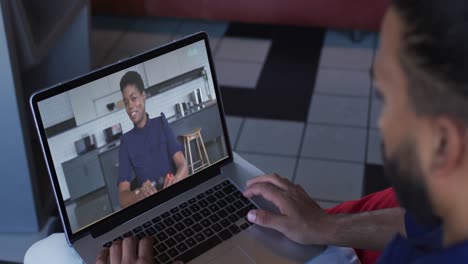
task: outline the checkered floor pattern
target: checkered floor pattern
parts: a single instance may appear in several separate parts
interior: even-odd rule
[[[92,18],[92,46],[94,67],[99,67],[202,30],[208,33],[226,111],[230,135],[234,150],[246,159],[267,173],[275,172],[301,185],[325,208],[335,205],[346,200],[358,198],[367,193],[386,186],[383,181],[380,154],[380,141],[377,124],[381,103],[373,94],[372,80],[369,73],[374,60],[378,39],[377,33],[364,33],[363,39],[358,42],[351,41],[351,32],[316,28],[249,24],[162,18],[129,18],[101,16]]]

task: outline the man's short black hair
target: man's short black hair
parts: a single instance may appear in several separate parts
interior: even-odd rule
[[[135,85],[139,92],[142,93],[144,92],[144,84],[142,79],[139,73],[135,71],[127,71],[121,79],[120,84],[120,89],[123,94],[123,89],[129,85]]]
[[[403,22],[403,29],[401,47],[399,54],[401,64],[409,80],[408,94],[413,107],[416,113],[430,115],[447,115],[459,119],[468,123],[468,5],[466,0],[393,0],[393,7],[396,12]]]

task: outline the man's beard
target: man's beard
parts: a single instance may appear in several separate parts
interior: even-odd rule
[[[431,226],[440,224],[440,218],[435,215],[434,209],[430,200],[425,182],[424,181],[422,169],[418,161],[414,145],[410,141],[406,141],[398,147],[397,151],[387,157],[384,144],[382,142],[382,156],[384,163],[384,169],[385,175],[394,189],[401,206],[406,209],[409,214],[414,217],[417,222],[421,224]]]

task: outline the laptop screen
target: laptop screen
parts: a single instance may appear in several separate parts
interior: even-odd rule
[[[38,102],[38,106],[53,164],[63,199],[71,229],[74,233],[114,213],[151,196],[156,195],[163,189],[210,167],[228,157],[228,152],[225,138],[207,51],[204,40],[201,40],[131,67]]]

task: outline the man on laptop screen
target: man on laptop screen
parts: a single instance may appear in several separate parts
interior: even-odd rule
[[[194,168],[204,169],[224,159],[228,156],[213,82],[204,43],[201,41],[178,50],[133,66],[39,102],[39,110],[43,118],[46,135],[65,206],[72,230],[76,232],[116,212],[148,197],[194,174]],[[204,142],[192,140],[184,149],[184,135],[189,134],[195,130],[199,130]],[[57,123],[66,108],[70,109],[73,124],[68,126],[61,122]],[[200,149],[205,149],[211,163],[200,166]],[[116,124],[122,131],[109,139],[105,131]],[[189,164],[185,155],[191,155],[192,159]],[[87,138],[93,138],[92,143],[88,143]],[[190,107],[180,108],[182,104]]]
[[[122,207],[126,207],[157,192],[157,187],[164,188],[187,177],[188,173],[187,163],[183,153],[184,149],[182,145],[177,141],[172,130],[169,125],[165,115],[161,113],[160,117],[150,119],[145,107],[146,99],[143,81],[140,75],[134,71],[128,71],[122,78],[120,82],[120,86],[126,111],[135,126],[121,137],[121,141],[119,159],[119,199]],[[135,171],[138,188],[131,190],[131,185],[132,177],[131,173],[132,169]]]

